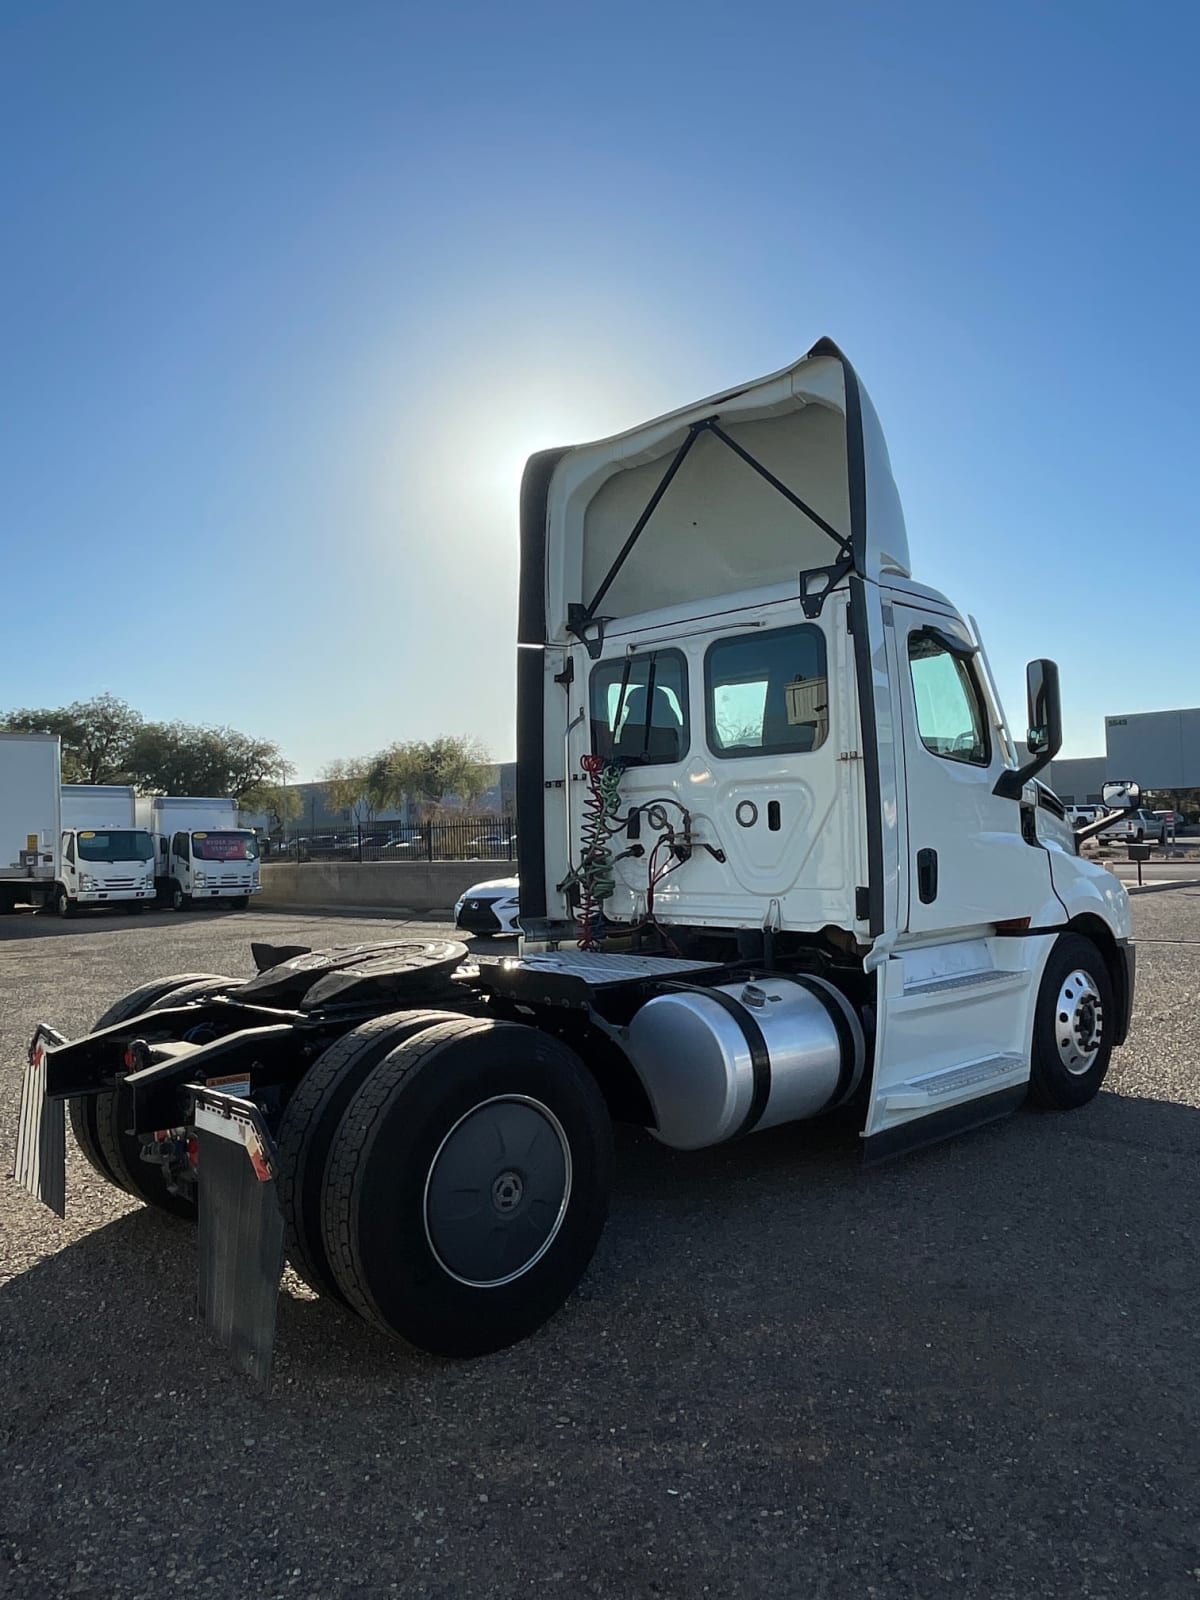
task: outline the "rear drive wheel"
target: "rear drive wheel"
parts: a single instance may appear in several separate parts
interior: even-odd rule
[[[127,1132],[131,1115],[131,1094],[122,1086],[97,1096],[75,1097],[68,1102],[72,1130],[86,1159],[103,1178],[145,1203],[190,1221],[197,1215],[195,1201],[168,1191],[162,1168],[140,1160],[140,1140]],[[216,989],[235,986],[240,980],[211,975],[186,974],[145,984],[106,1010],[92,1027],[95,1031],[165,1005],[203,997]]]
[[[361,1024],[324,1051],[306,1072],[283,1112],[277,1139],[280,1175],[278,1189],[286,1226],[288,1258],[300,1277],[319,1293],[338,1300],[345,1300],[327,1256],[322,1229],[322,1194],[328,1155],[346,1108],[369,1073],[400,1043],[435,1023],[455,1020],[455,1014],[444,1010],[421,1010],[389,1015]]]
[[[588,1266],[606,1218],[612,1167],[611,1125],[601,1094],[580,1058],[561,1042],[526,1025],[461,1018],[429,1027],[392,1050],[373,1070],[342,1117],[329,1157],[323,1199],[324,1242],[339,1285],[350,1303],[376,1325],[435,1355],[466,1357],[498,1350],[530,1334],[558,1310]]]
[[[1111,980],[1104,959],[1093,942],[1073,933],[1058,938],[1045,968],[1035,1014],[1031,1068],[1030,1095],[1035,1104],[1050,1109],[1073,1109],[1086,1103],[1096,1096],[1107,1072],[1112,1050],[1112,1030],[1115,1013]]]

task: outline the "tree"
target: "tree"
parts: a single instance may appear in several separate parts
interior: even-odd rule
[[[98,784],[130,781],[129,753],[143,726],[142,716],[122,700],[106,692],[88,701],[77,701],[58,709],[19,709],[6,714],[0,724],[11,731],[58,733],[62,742],[62,773],[65,782]]]
[[[132,743],[127,762],[131,778],[145,793],[232,796],[240,801],[253,794],[264,784],[276,780],[282,764],[281,752],[274,742],[254,738],[228,727],[202,727],[176,722],[143,724]]]
[[[399,805],[407,796],[427,811],[434,811],[453,797],[470,807],[496,780],[496,770],[485,747],[478,741],[464,736],[445,736],[433,741],[410,741],[394,745],[380,757],[375,782],[390,804]]]
[[[274,771],[268,778],[239,797],[241,808],[246,811],[265,813],[269,820],[269,831],[274,834],[289,821],[298,818],[302,811],[302,800],[299,790],[288,783],[294,771],[291,764],[281,760]]]
[[[354,822],[371,821],[378,807],[378,792],[372,784],[373,758],[353,758],[349,760],[338,760],[329,764],[321,775],[329,807],[333,811],[347,811]]]

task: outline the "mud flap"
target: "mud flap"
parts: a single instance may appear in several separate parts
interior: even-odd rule
[[[198,1143],[199,1245],[198,1311],[215,1340],[230,1351],[237,1368],[267,1388],[269,1384],[285,1238],[284,1222],[274,1181],[277,1169],[274,1145],[258,1108],[250,1101],[207,1088],[195,1091],[195,1130]]]
[[[67,1042],[64,1036],[44,1023],[38,1025],[29,1046],[20,1097],[14,1168],[14,1179],[31,1194],[45,1204],[61,1218],[65,1215],[65,1106],[62,1099],[48,1099],[46,1062],[48,1051]]]

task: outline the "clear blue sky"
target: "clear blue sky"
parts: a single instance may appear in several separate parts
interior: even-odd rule
[[[819,4],[567,4],[55,3],[9,0],[0,17],[3,275],[0,401],[0,706],[59,703],[108,688],[154,717],[223,722],[279,740],[306,778],[331,758],[448,730],[477,734],[502,758],[512,755],[517,481],[529,450],[604,433],[782,364],[828,333],[851,355],[880,410],[906,510],[915,570],[978,615],[1010,713],[1019,725],[1024,660],[1052,653],[1063,667],[1068,755],[1101,751],[1103,713],[1200,703],[1200,560],[1196,557],[1200,323],[1200,8],[1190,3]]]

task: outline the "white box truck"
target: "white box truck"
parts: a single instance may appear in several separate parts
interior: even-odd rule
[[[15,732],[0,733],[0,912],[11,913],[18,903],[46,904],[55,893],[60,835],[61,742],[58,735]]]
[[[260,892],[260,854],[255,830],[239,827],[238,805],[233,798],[154,796],[137,799],[137,821],[154,839],[157,890],[177,911],[186,909],[198,902],[223,902],[235,909],[245,909],[251,895]]]
[[[70,916],[79,905],[116,904],[133,911],[155,902],[154,848],[149,833],[136,824],[134,788],[126,785],[68,784],[61,786],[61,830],[55,904],[60,915]]]
[[[258,977],[159,976],[111,1005],[88,1036],[69,1042],[43,1023],[29,1047],[17,1167],[19,1179],[60,1209],[65,1195],[61,1102],[85,1157],[114,1184],[158,1207],[198,1216],[202,1318],[250,1372],[267,1375],[283,1251],[309,1284],[411,1344],[440,1355],[482,1355],[531,1333],[557,1309],[586,1270],[609,1208],[613,1119],[642,1123],[668,1148],[690,1152],[839,1109],[857,1122],[867,1162],[893,1157],[1032,1105],[1063,1114],[1092,1102],[1130,1023],[1135,967],[1129,901],[1118,879],[1080,853],[1060,801],[1035,778],[1062,745],[1057,667],[1041,659],[1027,667],[1028,759],[1015,748],[976,627],[946,596],[912,576],[907,533],[877,416],[849,361],[825,340],[795,365],[609,439],[533,457],[522,482],[517,730],[521,953],[467,962],[463,944],[406,940],[328,949],[254,946]],[[797,1226],[788,1239],[789,1271],[826,1244]],[[1105,785],[1106,802],[1133,810],[1137,788]]]

